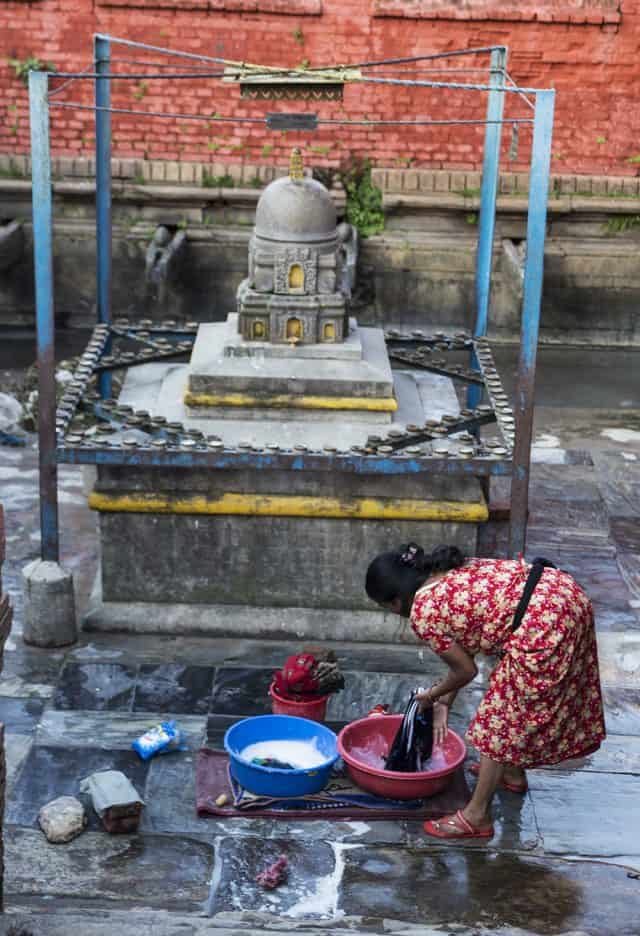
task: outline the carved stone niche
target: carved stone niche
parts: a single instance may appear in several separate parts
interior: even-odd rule
[[[289,294],[312,295],[317,292],[317,254],[308,247],[287,247],[285,250],[277,253],[274,268],[274,291],[279,294]]]

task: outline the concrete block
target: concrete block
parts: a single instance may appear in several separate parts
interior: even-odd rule
[[[151,161],[151,175],[150,177],[152,182],[165,182],[165,163],[160,161]]]
[[[121,178],[133,179],[138,173],[138,162],[133,159],[121,159],[120,161],[119,174]]]
[[[373,610],[363,587],[367,566],[374,556],[401,543],[417,541],[426,549],[445,543],[458,545],[467,555],[475,553],[477,529],[476,523],[398,520],[364,520],[270,516],[196,516],[172,514],[102,513],[100,517],[103,599],[108,602],[180,602],[192,605],[235,605],[260,607]],[[316,630],[316,635],[323,638],[331,632]],[[332,614],[327,614],[326,628],[330,628]]]
[[[420,171],[420,191],[424,193],[425,192],[432,192],[434,188],[434,172],[430,170],[426,170]]]
[[[403,191],[403,174],[401,170],[395,169],[389,169],[387,172],[387,187],[386,191],[392,193],[398,193]]]
[[[608,182],[607,177],[602,176],[602,177],[595,176],[591,178],[591,190],[594,195],[607,195],[607,186]]]
[[[419,188],[419,174],[417,170],[407,170],[404,175],[404,190],[408,192],[416,192]]]
[[[500,185],[499,190],[501,193],[510,194],[516,192],[516,178],[514,173],[505,172],[500,175]]]
[[[434,173],[434,191],[439,192],[448,192],[450,189],[450,173],[447,171],[441,171]]]
[[[456,192],[463,192],[467,187],[467,174],[463,172],[452,172],[450,178],[450,183],[451,191]]]
[[[386,179],[387,173],[385,169],[379,169],[372,169],[371,174],[372,185],[379,187],[383,192],[386,190]]]
[[[165,181],[173,183],[177,183],[181,181],[180,168],[181,170],[180,163],[173,161],[165,162]]]
[[[466,172],[466,183],[468,188],[475,190],[479,190],[481,185],[482,177],[481,172],[477,171]]]
[[[196,180],[196,172],[197,164],[193,163],[179,163],[179,181],[183,184],[193,184],[202,180]]]
[[[77,641],[77,632],[73,580],[72,575],[55,562],[36,559],[23,568],[24,606],[24,642],[41,647],[52,647],[65,646]]]

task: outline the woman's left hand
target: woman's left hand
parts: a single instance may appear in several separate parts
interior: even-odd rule
[[[436,701],[433,706],[433,738],[434,744],[442,744],[446,739],[448,732],[448,722],[449,706],[442,702]]]
[[[434,703],[431,697],[430,693],[430,689],[424,691],[416,693],[415,698],[420,704],[420,711],[423,712],[428,708],[432,707]]]

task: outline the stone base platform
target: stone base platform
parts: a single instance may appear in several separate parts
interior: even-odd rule
[[[227,416],[234,414],[240,418],[261,418],[265,415],[310,420],[326,411],[339,412],[344,420],[351,414],[377,414],[380,420],[388,422],[397,407],[393,390],[393,379],[382,329],[358,328],[354,320],[347,341],[343,344],[322,344],[294,347],[240,341],[237,336],[237,315],[230,315],[224,324],[201,324],[192,355],[183,399],[191,416],[209,415],[220,410]]]
[[[85,624],[96,629],[285,635],[341,638],[346,627],[352,640],[377,640],[397,627],[372,607],[363,589],[367,564],[378,553],[414,540],[428,549],[442,543],[456,544],[467,554],[475,554],[478,525],[488,518],[487,508],[478,479],[441,476],[382,476],[304,471],[244,470],[124,469],[101,466],[89,503],[100,515],[101,553],[101,590]],[[243,438],[264,445],[268,441],[290,446],[301,441],[316,449],[330,441],[340,447],[363,443],[372,426],[366,423],[280,423],[276,421],[186,419],[187,424],[218,433],[229,443]],[[395,391],[404,423],[457,412],[457,398],[447,378],[395,373]],[[171,418],[181,418],[165,406],[172,374],[177,388],[187,369],[147,366],[130,375],[120,399]],[[179,394],[174,392],[175,407],[180,408]]]

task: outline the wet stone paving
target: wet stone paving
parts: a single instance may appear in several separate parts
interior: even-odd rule
[[[198,818],[195,809],[195,760],[200,746],[221,750],[225,730],[239,718],[271,711],[267,691],[273,671],[299,643],[180,637],[83,634],[77,645],[63,652],[37,650],[22,643],[20,570],[39,550],[36,456],[33,437],[25,450],[0,448],[0,495],[6,511],[7,556],[2,575],[17,613],[0,684],[0,720],[5,723],[8,782],[4,830],[6,921],[23,922],[36,934],[194,934],[202,932],[292,931],[300,927],[367,932],[585,934],[636,936],[640,931],[640,426],[613,420],[588,413],[568,422],[552,410],[534,446],[528,555],[545,554],[576,575],[595,603],[608,736],[601,750],[584,760],[530,772],[527,796],[498,792],[494,805],[496,835],[491,842],[438,843],[426,838],[418,821],[349,821]],[[327,719],[335,730],[381,701],[400,709],[411,687],[435,679],[442,665],[427,649],[408,644],[389,647],[346,643],[334,645],[346,676],[346,690],[331,700]],[[111,836],[104,832],[91,808],[86,831],[68,845],[48,845],[36,822],[40,806],[59,795],[77,793],[80,779],[103,767],[124,771],[146,802],[138,835]],[[88,511],[82,471],[66,467],[61,470],[62,562],[74,571],[79,606],[85,602],[95,574],[98,543],[94,516]],[[166,717],[174,717],[188,734],[184,751],[142,762],[131,749],[131,740]],[[475,684],[459,694],[451,725],[462,734],[479,700],[489,670],[484,666]],[[283,853],[291,865],[288,884],[270,893],[254,884],[257,873]],[[505,548],[505,527],[497,522],[482,530],[481,552],[493,556]]]

